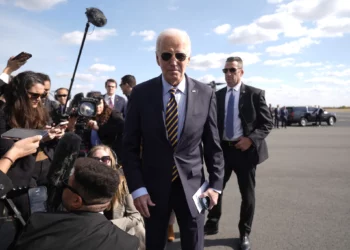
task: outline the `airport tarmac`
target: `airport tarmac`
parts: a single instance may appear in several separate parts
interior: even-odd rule
[[[293,126],[286,129],[274,129],[267,139],[270,157],[267,161],[258,166],[256,180],[256,209],[251,236],[252,250],[296,250],[307,249],[328,250],[332,249],[343,250],[350,250],[350,112],[337,113],[337,123],[332,127],[326,125],[319,127],[311,126],[303,127]],[[220,230],[217,235],[205,237],[205,250],[224,249],[239,249],[238,241],[239,234],[237,226],[239,218],[240,196],[234,173],[225,190],[223,214],[220,225]],[[167,250],[181,249],[178,230],[176,225],[177,239],[172,243],[168,244]]]

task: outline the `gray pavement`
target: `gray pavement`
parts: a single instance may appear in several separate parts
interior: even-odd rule
[[[309,126],[304,128],[295,126],[285,129],[273,130],[268,138],[270,157],[266,162],[258,166],[257,175],[256,202],[256,210],[251,239],[254,250],[289,250],[308,249],[327,250],[331,249],[344,250],[350,250],[350,113],[338,113],[338,123],[333,127],[326,126],[318,127]],[[205,249],[238,249],[238,239],[239,235],[237,226],[239,217],[240,196],[236,180],[233,175],[225,190],[223,215],[221,221],[219,234],[206,237]],[[176,233],[177,240],[167,246],[167,250],[181,249],[179,239],[179,233]]]

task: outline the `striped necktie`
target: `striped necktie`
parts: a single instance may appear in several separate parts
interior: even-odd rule
[[[177,103],[175,99],[175,94],[176,90],[177,89],[173,88],[169,90],[170,95],[170,99],[167,105],[166,112],[166,127],[168,135],[168,139],[174,150],[175,151],[178,141],[178,110]],[[178,173],[176,165],[174,165],[172,169],[172,182],[178,177]]]

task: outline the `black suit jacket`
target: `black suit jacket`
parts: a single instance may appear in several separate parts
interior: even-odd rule
[[[242,83],[240,91],[239,106],[239,116],[242,123],[243,135],[251,139],[256,150],[256,155],[255,164],[260,164],[268,158],[268,151],[265,139],[273,127],[273,123],[271,114],[265,100],[265,93],[264,91]],[[224,128],[225,114],[225,100],[227,89],[226,87],[216,92],[218,103],[218,124],[220,139],[222,140]]]
[[[63,212],[59,213],[33,213],[17,242],[14,249],[23,250],[49,250],[70,250],[68,249],[77,250],[109,250],[113,249],[128,250],[137,250],[139,245],[139,240],[135,237],[123,231],[116,226],[103,215],[99,213],[83,212],[70,213],[68,212]]]
[[[204,157],[209,175],[209,186],[215,189],[222,190],[223,184],[224,167],[223,158],[217,127],[216,104],[216,98],[214,92],[206,85],[186,76],[186,91],[187,107],[183,129],[175,153],[168,140],[164,120],[162,77],[160,76],[135,86],[129,99],[123,139],[123,161],[124,169],[130,191],[132,192],[142,187],[146,187],[155,205],[154,211],[167,211],[171,185],[172,167],[176,164],[190,210],[193,217],[197,217],[198,213],[192,198],[204,181],[203,157]],[[142,141],[142,155],[140,158],[140,149]]]
[[[114,107],[113,109],[123,114],[123,117],[127,116],[126,115],[126,101],[122,96],[116,95],[115,94]],[[107,95],[103,95],[104,98]]]

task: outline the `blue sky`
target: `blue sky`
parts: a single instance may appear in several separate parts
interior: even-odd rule
[[[160,69],[156,63],[154,50],[156,37],[165,28],[179,28],[187,31],[192,41],[192,52],[190,65],[187,71],[188,75],[204,82],[215,81],[224,82],[222,71],[225,59],[233,54],[243,57],[245,67],[244,82],[265,90],[268,103],[284,105],[324,105],[331,106],[350,105],[350,64],[349,60],[350,28],[350,5],[347,0],[248,0],[244,1],[174,0],[155,0],[151,1],[133,0],[0,0],[0,7],[2,39],[0,51],[0,66],[4,67],[8,58],[22,51],[30,52],[34,55],[19,72],[25,70],[40,71],[49,74],[52,79],[52,90],[69,85],[86,22],[85,7],[99,7],[108,19],[107,25],[102,28],[90,28],[73,88],[73,93],[97,90],[104,92],[104,83],[107,78],[115,78],[119,83],[122,76],[126,74],[133,74],[139,83],[160,74]]]

